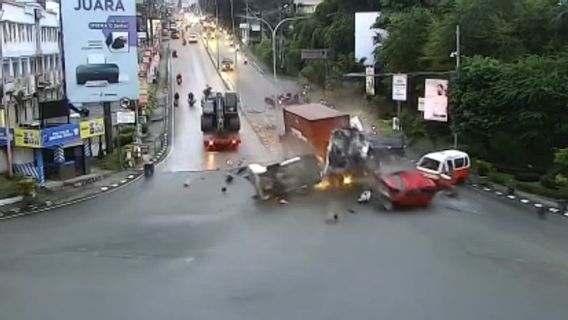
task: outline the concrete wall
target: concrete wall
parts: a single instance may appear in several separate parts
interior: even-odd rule
[[[33,149],[27,148],[12,148],[13,163],[15,164],[28,163],[34,161]],[[3,146],[0,150],[0,173],[4,173],[8,172],[8,166],[6,152],[6,148]]]

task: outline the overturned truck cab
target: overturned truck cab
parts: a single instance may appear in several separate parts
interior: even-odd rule
[[[249,178],[255,189],[257,199],[266,200],[281,197],[300,190],[311,190],[314,186],[322,181],[322,172],[317,159],[314,155],[305,155],[292,158],[276,164],[265,166],[258,164],[250,164],[248,167]]]

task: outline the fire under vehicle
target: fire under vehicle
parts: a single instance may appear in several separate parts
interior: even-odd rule
[[[203,138],[204,146],[207,151],[212,151],[226,148],[235,149],[240,145],[241,141],[239,133],[240,129],[240,117],[238,111],[238,107],[239,99],[237,93],[233,92],[228,92],[224,93],[218,92],[207,92],[204,96],[202,102],[201,129],[203,133]]]

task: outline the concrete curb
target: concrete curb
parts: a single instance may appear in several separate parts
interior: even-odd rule
[[[141,179],[144,175],[143,169],[135,169],[125,178],[101,187],[99,192],[82,197],[65,201],[60,203],[48,203],[48,201],[42,206],[31,205],[28,210],[23,212],[19,211],[11,215],[6,215],[0,212],[0,221],[36,214],[61,208],[80,203],[97,198],[105,194],[109,194],[119,190]],[[164,133],[164,144],[160,150],[154,154],[154,157],[150,160],[156,167],[167,158],[170,140],[169,135],[171,130],[172,114],[171,110],[167,110],[166,117],[168,131]],[[171,92],[169,92],[167,99],[167,108],[171,108],[170,97],[171,99]],[[171,61],[169,55],[167,60]],[[120,171],[119,173],[123,173],[126,171]],[[171,82],[167,85],[171,85]]]
[[[564,217],[568,217],[568,211],[563,211],[562,208],[555,206],[548,206],[539,202],[523,197],[513,194],[509,195],[504,192],[490,186],[486,186],[473,183],[467,185],[467,188],[476,192],[493,198],[498,199],[505,203],[511,204],[523,209],[536,211],[543,210],[547,213],[555,214],[560,215]]]

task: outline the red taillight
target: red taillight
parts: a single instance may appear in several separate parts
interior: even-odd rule
[[[237,143],[237,141],[233,139],[231,142],[231,144],[236,145]]]
[[[209,140],[208,143],[208,144],[211,148],[214,144],[214,141],[213,140]]]

